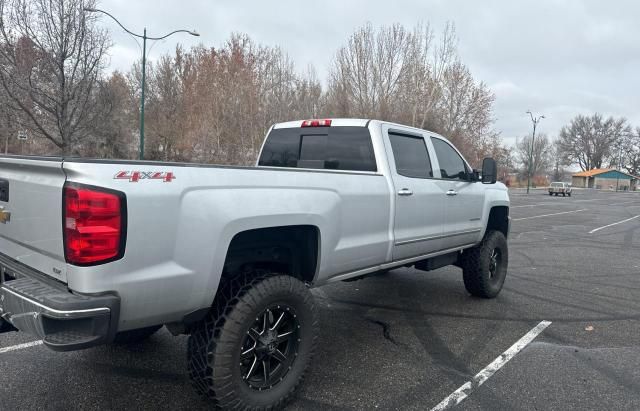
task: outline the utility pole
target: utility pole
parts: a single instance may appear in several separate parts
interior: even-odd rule
[[[532,168],[533,157],[533,153],[535,140],[535,136],[537,125],[541,119],[545,118],[544,114],[535,118],[530,110],[526,113],[530,114],[531,120],[533,124],[533,130],[531,142],[531,147],[529,157],[529,163],[527,181],[527,194],[529,194],[530,188]]]
[[[193,36],[201,36],[196,31],[184,30],[176,30],[160,37],[148,37],[146,27],[145,27],[142,35],[134,33],[126,28],[111,14],[103,10],[92,8],[84,8],[84,11],[89,12],[96,12],[105,14],[112,19],[126,32],[132,36],[143,39],[142,68],[140,114],[140,136],[139,159],[144,160],[144,123],[146,74],[146,40],[162,40],[176,33],[180,33],[182,32],[187,33]]]

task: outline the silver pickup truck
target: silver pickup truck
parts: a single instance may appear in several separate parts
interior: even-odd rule
[[[270,409],[285,405],[300,384],[314,349],[318,319],[310,287],[366,276],[394,268],[410,266],[426,271],[449,265],[461,266],[466,290],[475,297],[494,298],[501,290],[508,266],[509,198],[505,185],[496,182],[496,163],[485,158],[482,171],[474,170],[444,137],[431,132],[376,120],[328,119],[287,122],[274,125],[268,132],[256,167],[243,167],[66,158],[0,157],[0,332],[20,330],[34,335],[55,351],[76,350],[107,343],[136,341],[148,337],[164,325],[174,334],[188,334],[188,371],[197,391],[221,408]]]

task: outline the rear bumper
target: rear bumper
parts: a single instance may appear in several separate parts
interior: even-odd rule
[[[63,284],[47,278],[42,274],[18,262],[0,254],[0,316],[2,320],[19,330],[33,335],[41,339],[46,346],[57,351],[71,351],[111,342],[117,329],[120,301],[119,297],[111,294],[97,295],[89,295],[73,293]],[[8,330],[7,323],[3,327],[0,323],[0,330]]]

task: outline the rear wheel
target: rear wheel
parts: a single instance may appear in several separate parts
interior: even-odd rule
[[[568,196],[571,197],[571,192],[570,193],[569,191]]]
[[[553,193],[551,192],[549,192],[549,196],[552,196]]]
[[[497,296],[501,290],[506,277],[508,264],[508,250],[506,238],[502,232],[496,231],[488,231],[480,244],[470,249],[464,251],[461,258],[462,262],[463,276],[465,287],[470,294],[484,298],[493,298]]]
[[[312,295],[302,281],[289,276],[264,273],[243,274],[221,286],[211,311],[204,320],[194,327],[188,342],[188,359],[189,375],[197,391],[212,400],[214,405],[220,408],[267,410],[281,408],[290,400],[302,381],[315,347],[318,319]]]

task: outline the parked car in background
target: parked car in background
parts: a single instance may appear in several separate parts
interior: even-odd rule
[[[564,196],[571,196],[572,189],[570,184],[569,183],[561,182],[552,182],[548,189],[549,193],[550,196],[553,195],[559,196],[557,195],[561,194]]]

